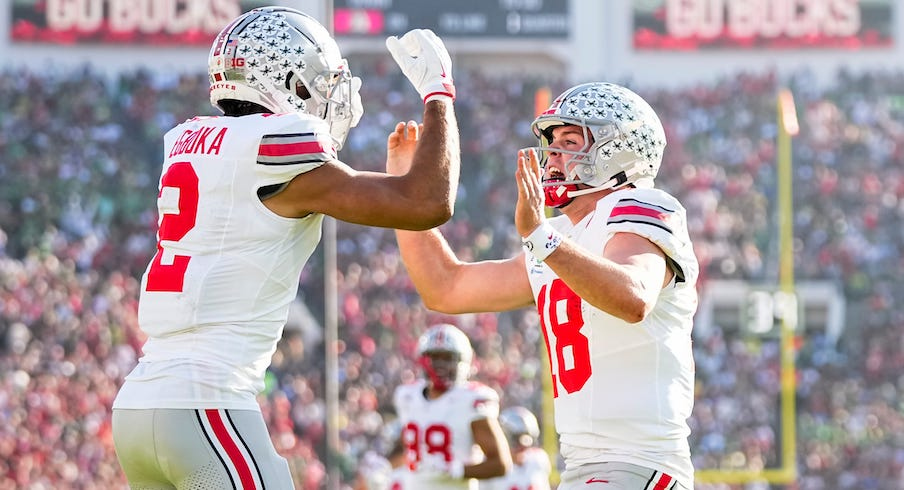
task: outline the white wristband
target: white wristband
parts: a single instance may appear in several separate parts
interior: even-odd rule
[[[526,250],[534,256],[539,261],[543,261],[562,243],[563,235],[554,228],[547,220],[543,220],[541,223],[529,236],[522,238],[522,243]]]
[[[449,476],[454,479],[464,479],[464,464],[459,461],[453,461],[449,463],[448,472]]]

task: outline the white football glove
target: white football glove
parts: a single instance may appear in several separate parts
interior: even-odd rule
[[[402,71],[419,93],[425,103],[434,98],[448,97],[454,100],[455,92],[451,68],[451,59],[442,41],[435,33],[428,29],[413,29],[400,38],[391,36],[386,39],[387,48]]]

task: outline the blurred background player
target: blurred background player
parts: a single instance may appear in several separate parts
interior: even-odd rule
[[[356,479],[353,486],[353,490],[390,490],[391,486],[390,481],[393,469],[389,460],[385,457],[377,452],[372,450],[368,450],[358,463]]]
[[[401,436],[405,449],[405,460],[409,470],[404,489],[477,489],[477,480],[503,476],[511,466],[511,457],[504,433],[499,425],[499,396],[494,390],[478,382],[469,381],[473,351],[467,336],[454,325],[438,324],[427,329],[418,340],[417,349],[418,362],[424,374],[423,378],[411,383],[398,386],[394,394],[394,403],[402,428]]]
[[[564,91],[531,125],[540,147],[519,150],[515,180],[518,192],[514,221],[524,249],[506,260],[460,261],[439,230],[396,232],[403,261],[426,307],[445,313],[504,311],[536,305],[550,357],[556,425],[565,466],[559,490],[583,489],[587,483],[605,483],[614,489],[655,488],[665,490],[693,487],[694,473],[688,440],[694,397],[694,362],[690,336],[697,304],[696,284],[699,267],[688,233],[685,208],[675,197],[653,186],[666,146],[665,132],[657,114],[643,98],[623,86],[602,82],[578,84]],[[562,214],[546,219],[546,206],[557,208]],[[391,172],[405,172],[405,167],[392,167]],[[392,158],[389,163],[404,163],[404,159]]]
[[[398,436],[394,438],[392,443],[387,453],[386,457],[390,464],[391,469],[387,488],[390,490],[402,490],[406,489],[405,482],[410,471],[406,461],[406,448],[401,437],[401,425],[397,420],[392,423],[396,426]]]
[[[540,433],[539,425],[537,419],[531,411],[524,407],[514,406],[502,410],[499,416],[499,422],[505,434],[511,451],[513,466],[504,476],[480,482],[479,489],[484,490],[550,490],[551,463],[550,456],[542,449],[536,446]]]
[[[141,359],[125,380],[113,404],[113,433],[117,456],[131,487],[138,489],[188,488],[197,489],[250,488],[293,489],[288,463],[273,447],[256,395],[264,389],[264,376],[286,323],[290,304],[296,297],[302,269],[319,242],[324,215],[365,225],[426,229],[450,218],[458,180],[458,134],[452,106],[451,60],[442,43],[431,31],[413,30],[399,39],[387,38],[387,48],[424,100],[423,126],[399,124],[389,138],[389,146],[409,145],[417,157],[409,175],[400,176],[356,171],[337,159],[337,152],[363,113],[359,94],[360,80],[352,76],[328,30],[307,14],[288,8],[265,6],[237,17],[216,37],[209,56],[210,100],[226,117],[194,117],[167,132],[158,201],[159,223],[157,250],[142,279],[138,321],[147,338]]]
[[[405,459],[405,449],[401,436],[401,425],[398,419],[394,419],[384,426],[379,442],[379,448],[367,451],[359,464],[354,490],[403,490],[405,477],[409,472]]]

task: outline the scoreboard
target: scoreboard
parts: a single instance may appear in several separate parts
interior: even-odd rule
[[[542,38],[565,39],[569,37],[569,0],[458,0],[443,2],[435,2],[420,0],[334,0],[334,31],[337,36],[354,37],[384,37],[390,35],[400,35],[414,28],[429,28],[442,38]]]

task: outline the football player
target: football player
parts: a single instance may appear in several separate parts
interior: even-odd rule
[[[539,425],[533,413],[525,407],[515,406],[502,410],[499,417],[500,424],[506,436],[511,451],[513,464],[512,469],[502,477],[492,479],[480,483],[480,490],[550,490],[551,463],[549,455],[542,449],[536,446],[540,432]]]
[[[403,490],[406,477],[409,471],[405,459],[405,450],[401,436],[402,429],[399,420],[395,419],[384,425],[382,434],[378,441],[382,449],[366,452],[363,459],[359,464],[357,477],[354,490]]]
[[[648,102],[626,87],[595,81],[568,88],[531,124],[540,146],[519,151],[515,179],[518,191],[514,222],[524,249],[508,259],[461,262],[438,230],[396,232],[404,264],[427,308],[446,313],[502,311],[535,305],[548,350],[553,383],[555,422],[565,466],[558,490],[594,488],[668,490],[693,487],[694,474],[688,441],[690,416],[694,398],[694,365],[690,336],[696,309],[698,265],[687,229],[685,209],[675,197],[653,186],[666,144],[664,127]],[[391,172],[405,172],[406,161],[396,160]],[[556,208],[561,214],[547,219],[545,206]]]
[[[359,224],[410,229],[429,229],[451,217],[458,180],[459,159],[458,134],[453,109],[454,90],[450,58],[441,40],[427,29],[388,38],[386,47],[424,100],[423,125],[399,123],[389,137],[388,148],[403,148],[415,158],[406,175],[358,171],[337,159],[337,153],[364,111],[358,93],[360,86],[327,30],[312,17],[288,7],[266,7],[251,10],[229,23],[214,40],[209,56],[210,100],[224,115],[193,118],[166,132],[157,206],[159,221],[156,251],[142,279],[137,321],[147,337],[141,358],[122,386],[113,404],[113,433],[117,456],[132,489],[294,488],[287,462],[275,451],[255,396],[264,389],[264,376],[297,293],[301,270],[319,242],[324,215]]]
[[[492,388],[475,381],[469,381],[473,351],[467,336],[457,327],[447,324],[439,324],[431,327],[420,337],[417,346],[418,363],[425,376],[417,381],[397,387],[394,396],[394,403],[402,429],[401,439],[405,449],[405,460],[409,470],[404,489],[477,489],[477,480],[502,476],[511,466],[511,458],[506,440],[498,421],[499,409],[499,396]]]

